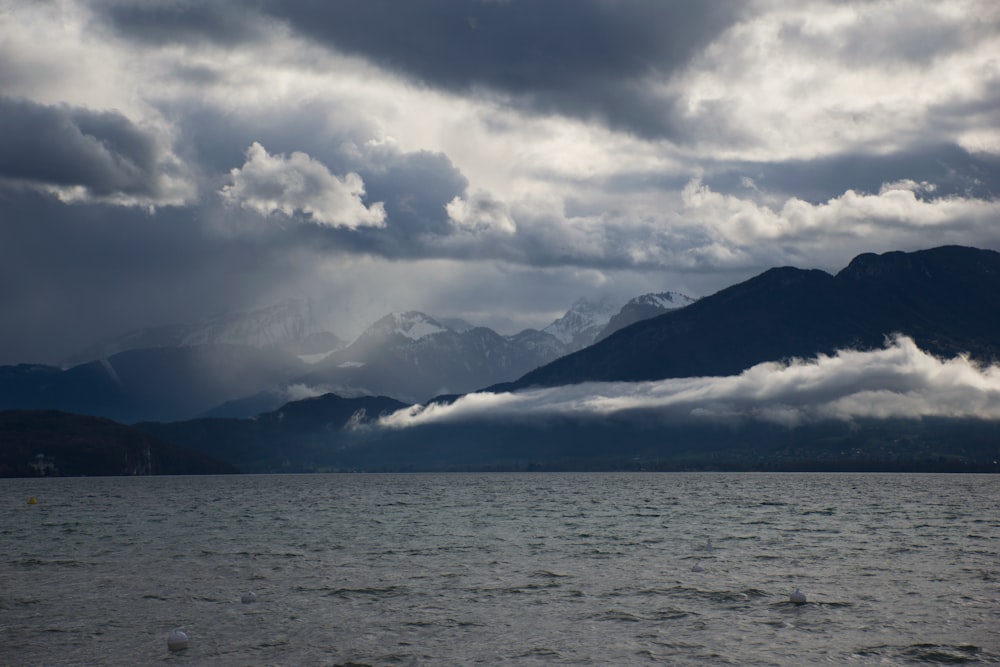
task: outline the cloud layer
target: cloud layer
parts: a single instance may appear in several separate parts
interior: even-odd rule
[[[151,130],[142,128],[118,112],[38,104],[28,100],[0,96],[0,122],[5,130],[0,135],[0,178],[10,183],[49,192],[66,201],[103,201],[126,205],[182,204],[194,195],[193,185],[188,179],[180,162]]]
[[[558,417],[584,420],[629,415],[668,422],[757,420],[791,427],[823,420],[849,421],[861,418],[907,418],[940,417],[1000,420],[1000,366],[981,367],[963,357],[943,361],[923,352],[908,337],[897,337],[879,351],[844,351],[810,360],[797,360],[787,364],[771,362],[755,366],[736,376],[687,378],[637,383],[590,383],[509,393],[477,393],[464,396],[450,404],[417,405],[382,418],[378,424],[389,429],[439,423],[533,421],[539,423]]]

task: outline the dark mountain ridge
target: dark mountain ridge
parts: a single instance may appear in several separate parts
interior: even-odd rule
[[[327,394],[322,396],[287,403],[279,409],[250,418],[207,418],[168,423],[150,422],[135,424],[136,428],[168,442],[175,443],[228,462],[247,472],[306,472],[320,470],[356,444],[354,429],[369,423],[381,416],[405,408],[406,404],[384,396],[348,398]]]
[[[624,305],[618,313],[613,316],[591,343],[595,343],[636,322],[651,318],[670,310],[684,307],[696,301],[690,297],[676,292],[666,292],[658,294],[646,294],[632,299]]]
[[[161,438],[227,461],[245,472],[353,472],[591,470],[758,470],[974,472],[998,472],[997,423],[987,420],[943,418],[828,420],[793,427],[749,419],[738,422],[698,420],[659,421],[638,413],[628,418],[556,417],[536,421],[495,418],[394,429],[376,426],[376,417],[406,406],[389,399],[347,399],[331,395],[285,405],[281,410],[252,419],[207,419],[165,424],[149,423],[135,426]]]
[[[233,466],[184,447],[168,444],[149,434],[107,419],[47,410],[43,411],[0,411],[0,477],[157,475],[172,474],[228,474],[238,472]]]
[[[1000,360],[1000,252],[956,246],[948,246],[910,253],[861,254],[835,276],[819,270],[806,270],[789,267],[775,268],[682,308],[626,327],[594,345],[533,370],[514,382],[494,388],[509,390],[533,386],[551,386],[589,381],[639,381],[681,377],[733,375],[761,362],[834,353],[838,349],[872,349],[882,346],[887,336],[898,332],[910,336],[924,350],[943,357],[966,353],[985,362]]]
[[[320,330],[308,301],[289,300],[256,310],[228,312],[197,322],[138,330],[109,339],[74,356],[79,362],[65,368],[25,364],[0,367],[0,409],[53,409],[107,417],[126,422],[187,419],[199,416],[247,417],[273,410],[299,396],[331,392],[345,396],[390,395],[410,402],[425,401],[439,394],[469,392],[490,384],[510,381],[590,342],[604,321],[592,302],[582,299],[551,326],[574,345],[551,333],[530,329],[508,336],[458,320],[438,320],[416,311],[390,314],[376,322],[349,345],[331,333]],[[636,297],[615,317],[648,317],[691,300],[680,294],[667,292]]]
[[[306,365],[293,355],[277,350],[266,350],[244,345],[212,344],[187,347],[127,350],[100,360],[78,365],[65,370],[49,366],[23,365],[0,367],[0,409],[51,409],[110,418],[123,422],[151,419],[165,420],[185,418],[205,411],[224,402],[282,384],[303,371]]]

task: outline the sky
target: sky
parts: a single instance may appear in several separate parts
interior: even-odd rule
[[[797,0],[688,2],[608,0],[264,0],[200,2],[173,0],[0,0],[0,363],[53,363],[101,339],[143,327],[186,322],[297,297],[319,303],[332,331],[347,339],[390,311],[419,310],[438,317],[458,317],[508,333],[549,324],[581,296],[629,297],[670,290],[701,297],[782,264],[837,272],[859,253],[913,250],[953,243],[1000,250],[1000,8],[994,0],[813,2]]]

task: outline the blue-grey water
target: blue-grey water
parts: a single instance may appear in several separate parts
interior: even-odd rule
[[[0,480],[0,665],[611,665],[1000,664],[1000,477],[975,475],[643,474],[497,474],[349,475],[36,479]],[[165,638],[174,627],[188,632],[189,648],[169,653]],[[808,596],[807,605],[792,605],[788,595],[798,587]],[[244,605],[240,595],[252,589],[258,601]]]

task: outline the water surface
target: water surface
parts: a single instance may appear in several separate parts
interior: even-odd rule
[[[331,665],[349,663],[380,665],[601,665],[1000,664],[1000,478],[973,475],[781,474],[526,474],[333,475],[47,479],[0,481],[0,665]],[[191,647],[173,655],[166,648],[167,633],[177,626],[187,630]],[[797,587],[809,597],[802,607],[787,601]],[[254,590],[258,602],[243,605],[241,594]]]

